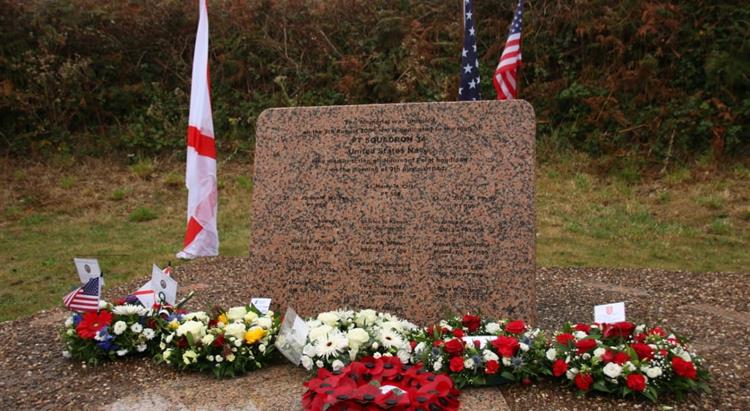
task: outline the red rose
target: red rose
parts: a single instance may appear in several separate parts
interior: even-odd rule
[[[556,340],[559,344],[564,345],[568,345],[569,342],[575,340],[575,337],[571,334],[567,333],[563,333],[556,336]]]
[[[433,346],[435,347],[439,347],[443,345],[443,341],[441,340],[436,340],[433,342]]]
[[[517,351],[520,347],[518,340],[512,337],[504,336],[500,336],[491,342],[494,348],[500,353],[502,357],[508,358],[513,356]]]
[[[639,343],[643,343],[646,339],[647,338],[646,334],[642,333],[641,333],[634,335],[634,340]]]
[[[525,325],[524,321],[518,320],[519,321],[514,321],[508,322],[505,328],[506,331],[513,334],[520,334],[524,332],[526,328],[526,323]]]
[[[218,335],[211,344],[215,347],[222,347],[224,344],[225,340],[223,335]]]
[[[575,377],[574,381],[576,385],[580,390],[585,391],[589,390],[590,387],[593,383],[593,379],[590,374],[586,374],[580,373],[575,376]]]
[[[499,362],[495,360],[490,360],[486,362],[485,373],[488,374],[496,374],[499,369]]]
[[[415,340],[411,340],[409,343],[412,350],[414,350],[417,345],[417,342]]]
[[[667,335],[665,331],[661,328],[657,326],[657,327],[652,328],[649,332],[649,334],[653,335],[657,335],[662,337],[666,337]]]
[[[464,368],[464,362],[462,357],[453,357],[450,361],[450,370],[455,373],[461,372]]]
[[[589,333],[590,329],[590,325],[582,323],[577,323],[574,328],[577,331],[581,331],[587,333]]]
[[[465,333],[460,329],[454,329],[453,331],[453,335],[457,338],[461,338],[465,336]]]
[[[557,359],[553,364],[552,368],[552,372],[555,377],[559,377],[564,374],[565,374],[568,369],[568,365],[567,364],[564,360],[561,359]]]
[[[587,352],[592,350],[596,348],[597,344],[596,339],[586,338],[584,339],[579,341],[575,343],[576,349],[577,347],[577,352],[579,355]]]
[[[618,352],[614,357],[613,362],[614,362],[619,365],[623,365],[625,363],[631,360],[631,359],[630,355],[624,352]]]
[[[638,356],[640,360],[648,359],[649,360],[653,358],[654,353],[652,349],[649,345],[642,343],[635,343],[631,344],[631,348],[635,351]]]
[[[616,354],[612,351],[608,349],[606,349],[604,354],[603,354],[601,358],[604,363],[606,363],[614,361],[615,355]]]
[[[686,361],[679,357],[672,357],[671,364],[673,369],[676,375],[690,379],[694,380],[697,378],[697,374],[696,369],[693,363]]]
[[[458,339],[452,339],[444,344],[444,348],[447,353],[454,357],[459,356],[463,353],[464,349],[464,345],[462,340]]]
[[[478,340],[473,340],[473,344],[476,349],[480,349],[481,347],[481,342]]]
[[[475,316],[466,314],[463,318],[462,321],[462,325],[467,328],[469,332],[473,332],[479,329],[481,324],[481,320],[479,316]]]
[[[643,375],[635,373],[630,373],[632,374],[627,375],[627,387],[634,391],[639,392],[643,392],[646,387],[646,379]]]
[[[88,312],[84,314],[81,320],[76,327],[76,330],[79,336],[84,339],[94,339],[97,333],[103,328],[111,324],[112,320],[112,316],[111,311],[103,310],[99,312]]]
[[[610,324],[604,324],[603,329],[603,335],[608,338],[613,337],[620,337],[625,338],[630,336],[635,328],[635,324],[630,322],[624,321]]]

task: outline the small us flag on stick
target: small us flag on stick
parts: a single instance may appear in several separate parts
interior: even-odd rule
[[[64,305],[69,309],[73,311],[84,312],[95,312],[98,310],[101,290],[100,283],[101,277],[95,277],[88,280],[88,281],[85,285],[74,290],[64,297]]]
[[[464,0],[463,9],[464,35],[461,64],[461,79],[457,98],[462,101],[480,100],[480,86],[479,65],[476,42],[477,36],[475,23],[476,18],[473,14],[471,0]]]
[[[505,46],[498,65],[494,74],[493,83],[497,92],[497,100],[515,99],[518,94],[518,78],[517,73],[522,61],[521,48],[522,14],[525,0],[519,0],[509,31]]]

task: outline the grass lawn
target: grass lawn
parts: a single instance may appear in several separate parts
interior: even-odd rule
[[[72,257],[98,257],[109,285],[137,278],[148,279],[152,262],[162,265],[174,260],[174,253],[180,249],[184,231],[186,192],[183,183],[184,163],[144,161],[128,166],[104,160],[56,160],[51,164],[21,163],[8,159],[0,161],[0,278],[5,287],[0,292],[0,320],[14,319],[61,304],[61,297],[77,282]],[[586,172],[589,162],[585,157],[572,155],[553,161],[542,162],[537,171],[537,264],[547,266],[645,267],[695,271],[748,271],[750,260],[750,171],[740,164],[721,171],[679,168],[658,177],[642,180],[636,175],[601,177]],[[250,163],[231,162],[219,164],[220,193],[219,222],[222,256],[239,256],[248,254],[252,183]]]

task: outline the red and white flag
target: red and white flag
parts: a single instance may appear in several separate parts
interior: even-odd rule
[[[218,256],[217,206],[218,202],[216,160],[216,149],[212,118],[208,61],[209,27],[206,0],[199,0],[199,21],[193,63],[189,120],[187,145],[186,185],[188,189],[187,226],[183,249],[177,254],[177,258],[188,259],[204,256]]]
[[[492,80],[497,93],[497,100],[508,100],[517,98],[518,94],[518,69],[521,65],[522,58],[521,49],[522,25],[522,16],[524,4],[524,0],[519,0],[518,4],[515,11],[513,20],[510,26],[504,49]]]

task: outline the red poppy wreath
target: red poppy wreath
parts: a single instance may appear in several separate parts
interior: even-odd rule
[[[460,391],[454,387],[452,380],[444,374],[437,375],[422,369],[421,365],[404,365],[396,356],[384,356],[379,358],[369,357],[351,363],[340,370],[332,372],[325,369],[319,369],[316,376],[304,384],[308,389],[302,398],[303,409],[312,411],[325,410],[329,411],[344,410],[392,410],[397,411],[420,410],[443,410],[447,411],[458,410]]]

